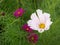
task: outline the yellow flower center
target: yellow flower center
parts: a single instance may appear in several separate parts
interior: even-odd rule
[[[25,29],[28,30],[29,30],[29,28]]]
[[[20,14],[20,12],[17,13]]]
[[[45,24],[44,23],[40,23],[42,24],[39,24],[39,28],[45,29],[43,28],[45,28]]]
[[[30,38],[33,40],[34,40],[34,37]]]

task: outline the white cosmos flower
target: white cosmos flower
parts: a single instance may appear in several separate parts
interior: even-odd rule
[[[29,27],[33,29],[36,30],[41,33],[45,31],[43,30],[49,30],[50,26],[52,23],[50,16],[50,14],[46,13],[42,13],[42,10],[38,9],[38,11],[37,9],[35,14],[34,12],[31,16],[31,20],[30,20],[26,23],[28,23],[28,26],[31,26]]]

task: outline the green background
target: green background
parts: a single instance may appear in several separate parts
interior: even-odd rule
[[[53,23],[48,31],[42,32],[44,33],[40,33],[37,31],[33,31],[39,35],[39,39],[36,45],[60,45],[60,0],[0,0],[0,12],[1,14],[1,12],[5,12],[5,16],[3,16],[0,14],[0,19],[0,24],[5,25],[1,27],[3,27],[3,30],[2,31],[0,30],[2,33],[0,33],[0,45],[31,45],[33,44],[29,43],[27,39],[26,38],[26,37],[28,33],[22,30],[21,27],[23,24],[28,23],[26,22],[30,19],[30,15],[38,9],[40,9],[44,11],[42,12],[46,12],[51,14],[51,18],[53,22]],[[23,14],[23,16],[16,19],[13,15],[13,12],[17,9],[21,7],[23,8],[27,11]]]

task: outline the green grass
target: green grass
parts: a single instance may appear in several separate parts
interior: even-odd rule
[[[3,11],[5,12],[5,16],[2,16],[0,13],[0,24],[1,24],[5,25],[3,29],[5,31],[1,33],[0,34],[0,45],[33,45],[26,40],[26,35],[29,33],[27,33],[21,29],[21,26],[27,22],[30,18],[30,16],[34,11],[35,13],[36,9],[41,9],[45,12],[47,12],[51,14],[51,16],[53,23],[48,31],[46,31],[42,33],[40,33],[36,31],[36,32],[39,36],[39,39],[36,45],[60,45],[60,0],[2,0],[4,1],[0,2],[0,12],[4,12]],[[17,9],[21,7],[23,8],[27,11],[25,13],[21,18],[20,16],[17,20],[13,15],[13,12]]]

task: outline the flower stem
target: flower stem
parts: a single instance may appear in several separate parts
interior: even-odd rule
[[[36,10],[36,1],[34,0],[34,6]]]
[[[22,6],[21,0],[18,0],[19,8]]]

